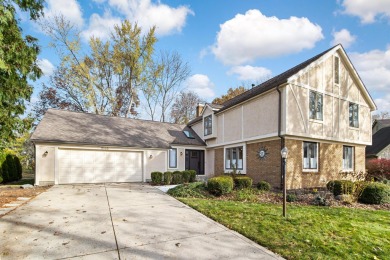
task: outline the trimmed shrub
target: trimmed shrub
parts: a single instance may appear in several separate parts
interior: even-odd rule
[[[332,180],[330,181],[326,184],[326,186],[327,190],[333,193],[334,183],[334,181]]]
[[[190,174],[190,182],[195,182],[196,180],[196,174],[197,174],[195,170],[189,170]]]
[[[189,171],[185,170],[186,171],[182,171],[182,182],[185,183],[189,183],[190,181],[191,173]]]
[[[390,203],[390,186],[387,185],[382,183],[368,183],[364,188],[359,198],[358,197],[359,202],[360,202],[368,204],[381,204]]]
[[[155,171],[157,172],[151,172],[151,175],[152,183],[156,185],[157,184],[161,184],[163,180],[163,173],[161,172]]]
[[[167,185],[171,184],[172,180],[172,172],[168,171],[166,172],[164,172],[163,179],[163,184]]]
[[[257,189],[265,191],[269,191],[271,189],[271,185],[268,182],[264,181],[260,181],[257,185]]]
[[[16,167],[15,162],[13,156],[14,155],[8,154],[5,161],[6,162],[8,167],[8,171],[9,181],[14,181],[18,180],[18,176]]]
[[[16,169],[17,175],[17,180],[18,180],[22,179],[22,175],[23,171],[21,163],[18,157],[16,155],[13,157]]]
[[[287,194],[286,199],[287,202],[293,202],[297,201],[297,196],[294,194]]]
[[[236,189],[240,189],[249,188],[252,186],[253,180],[249,177],[243,176],[239,176],[234,178],[234,186]]]
[[[174,171],[172,175],[172,180],[171,184],[181,184],[182,182],[182,172],[180,171]]]
[[[9,175],[8,164],[5,159],[1,164],[2,174],[2,178],[4,183],[9,182],[10,180]]]
[[[335,180],[333,184],[333,192],[334,196],[337,196],[343,194],[352,194],[354,191],[354,184],[352,181],[346,180]]]
[[[207,188],[209,192],[217,196],[220,196],[232,192],[233,188],[233,178],[229,176],[217,176],[219,177],[214,177],[209,179],[207,183]]]

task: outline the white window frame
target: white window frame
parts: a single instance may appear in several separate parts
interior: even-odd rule
[[[242,169],[237,169],[237,173],[244,174],[246,174],[246,147],[245,143],[240,143],[236,144],[230,145],[224,147],[223,153],[223,157],[224,161],[223,160],[224,170],[226,172],[233,172],[233,168],[226,168],[226,159],[227,161],[226,154],[226,150],[228,149],[242,147],[243,151]]]
[[[174,169],[178,168],[177,157],[178,157],[177,154],[177,148],[170,148],[168,151],[168,168],[170,169]],[[171,156],[172,156],[171,152],[172,152],[175,151],[175,165],[173,168],[171,165]]]
[[[354,155],[355,157],[355,150],[353,146],[343,146],[343,157],[342,159],[343,171],[352,171],[354,170],[355,160]],[[351,162],[351,167],[348,166],[347,163],[346,159],[347,149],[350,149],[350,153],[349,154]],[[349,160],[348,161],[349,163]]]
[[[304,141],[302,143],[302,170],[305,172],[318,172],[319,160],[319,144],[318,142]],[[314,144],[316,145],[316,152],[315,150],[316,155],[315,160],[316,158],[316,168],[310,168],[310,165],[309,168],[305,168],[305,143]],[[311,164],[310,162],[310,158],[309,160],[309,164]]]
[[[213,129],[213,121],[212,114],[211,114],[208,116],[204,117],[204,136],[212,135]],[[207,121],[210,120],[210,122]],[[207,123],[207,127],[206,125]]]
[[[323,111],[324,105],[324,95],[321,93],[316,91],[310,90],[309,93],[309,119],[312,120],[323,121],[323,117],[324,115]],[[312,115],[311,102],[311,97],[312,93],[314,94],[315,104],[314,118],[310,115]],[[321,115],[319,119],[317,109],[318,107],[318,96],[321,96]]]
[[[349,102],[348,111],[348,123],[349,127],[355,128],[359,128],[359,106],[358,104],[353,102]],[[355,111],[357,114],[357,118],[355,121],[354,117]],[[351,116],[351,106],[353,107],[352,112],[352,118]],[[354,108],[356,108],[357,111],[356,112]],[[352,122],[351,120],[352,119]]]

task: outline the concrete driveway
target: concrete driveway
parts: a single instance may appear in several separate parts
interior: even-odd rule
[[[69,258],[84,259],[242,259],[282,259],[276,255],[237,233],[232,231],[208,218],[155,188],[148,185],[138,184],[101,184],[97,185],[75,185],[55,186],[8,214],[0,218],[0,259],[65,259]]]

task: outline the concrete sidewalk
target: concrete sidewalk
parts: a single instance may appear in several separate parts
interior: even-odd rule
[[[77,185],[55,186],[12,212],[0,218],[0,233],[3,237],[0,241],[0,259],[64,259],[68,258],[85,259],[241,259],[283,259],[237,233],[232,231],[208,218],[155,188],[145,184],[102,184],[100,185]]]

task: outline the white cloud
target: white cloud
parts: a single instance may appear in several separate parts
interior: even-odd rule
[[[45,18],[49,18],[55,15],[61,14],[68,20],[80,28],[83,26],[84,22],[82,15],[82,11],[80,5],[77,1],[78,0],[47,0],[47,6],[44,10]]]
[[[208,77],[207,75],[201,74],[194,74],[187,80],[186,85],[188,89],[198,94],[201,98],[205,99],[209,99],[214,97],[215,95],[213,88],[214,88],[214,85]]]
[[[376,114],[382,112],[389,112],[390,110],[390,94],[388,94],[381,98],[374,99],[374,101],[377,106],[378,110],[375,112]]]
[[[244,15],[238,14],[232,19],[227,21],[221,25],[218,33],[216,42],[212,48],[212,51],[217,58],[226,64],[238,65],[247,62],[253,61],[257,58],[279,56],[285,54],[300,52],[304,49],[309,49],[314,47],[315,43],[323,38],[322,29],[319,25],[311,23],[307,18],[290,17],[289,19],[280,19],[274,16],[270,17],[265,16],[258,10],[249,10]]]
[[[185,25],[187,16],[190,15],[194,15],[193,11],[188,6],[171,7],[158,1],[157,3],[152,3],[151,0],[109,0],[109,5],[116,8],[121,13],[126,16],[126,18],[133,22],[138,22],[138,25],[147,30],[156,25],[156,33],[159,35],[168,35],[176,32],[180,32]]]
[[[339,31],[335,31],[332,33],[333,37],[332,45],[336,45],[340,43],[342,44],[344,48],[347,48],[356,41],[356,37],[355,35],[351,35],[349,31],[347,29],[343,29]]]
[[[38,65],[42,71],[45,77],[46,76],[51,76],[53,73],[55,68],[54,66],[49,60],[45,59],[39,59],[37,63],[38,63]]]
[[[349,55],[352,61],[363,81],[369,90],[373,92],[388,92],[390,89],[390,45],[385,51],[379,50],[374,50],[364,53],[350,53]]]
[[[248,65],[244,66],[236,66],[232,68],[228,71],[228,75],[237,74],[239,80],[260,80],[269,78],[272,74],[272,73],[269,69],[262,67],[256,67]]]
[[[344,13],[351,15],[358,16],[362,23],[373,23],[378,16],[382,16],[385,17],[390,18],[390,0],[344,0],[342,4],[345,8]]]
[[[103,40],[107,40],[110,36],[110,32],[113,30],[114,26],[120,24],[121,22],[120,18],[116,17],[113,17],[110,12],[104,12],[103,17],[98,14],[95,13],[90,16],[89,21],[88,29],[84,30],[81,34],[84,39],[89,40],[90,37],[93,36],[97,37]]]

